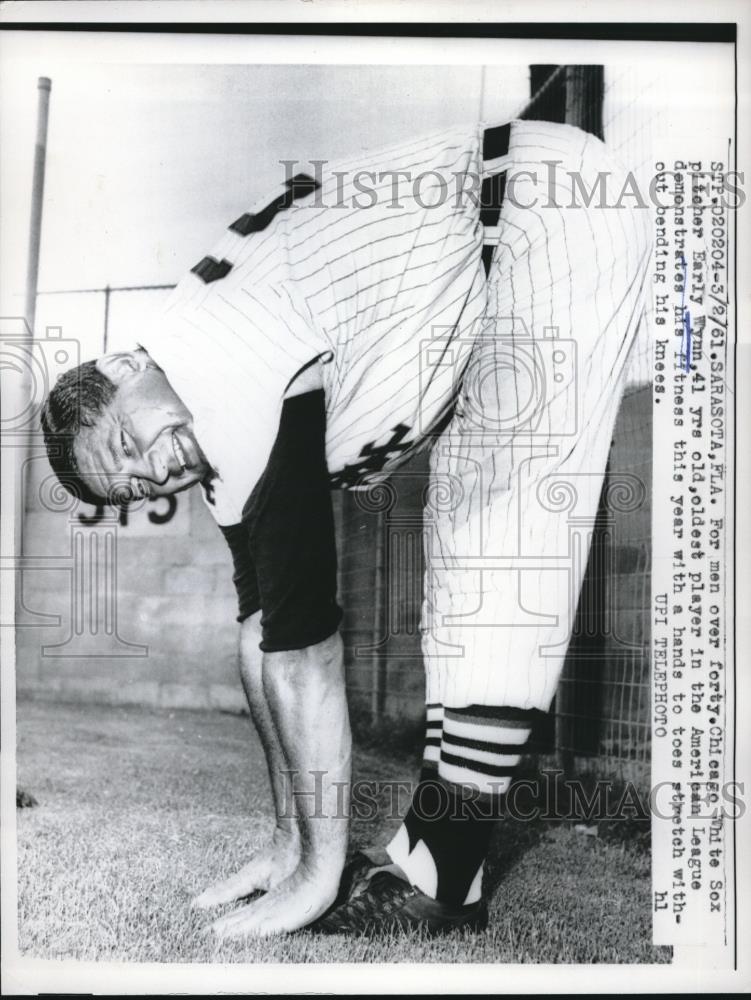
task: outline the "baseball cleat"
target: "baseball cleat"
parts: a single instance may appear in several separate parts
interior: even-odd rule
[[[339,908],[346,904],[351,897],[362,892],[367,885],[369,873],[374,869],[378,867],[378,863],[362,851],[357,851],[344,866],[341,876],[336,898],[329,908],[311,924],[300,929],[306,931],[317,930],[319,923]],[[387,862],[391,862],[387,855],[383,852]]]
[[[435,900],[390,871],[380,870],[373,875],[362,890],[340,906],[334,908],[310,926],[310,930],[325,934],[370,935],[399,928],[411,931],[421,930],[430,936],[447,933],[457,928],[467,928],[474,931],[486,929],[488,918],[486,901],[482,899],[471,905],[457,906]]]
[[[375,868],[379,867],[378,863],[362,851],[357,851],[345,865],[340,880],[337,896],[328,913],[344,904],[352,897],[362,891],[367,884],[368,874]],[[386,856],[385,864],[390,863],[390,859]]]

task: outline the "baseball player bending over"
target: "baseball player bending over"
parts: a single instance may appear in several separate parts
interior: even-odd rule
[[[536,715],[549,709],[564,659],[586,560],[571,558],[570,523],[593,525],[628,356],[640,316],[649,251],[645,212],[572,198],[572,173],[589,192],[602,174],[620,192],[624,173],[599,140],[570,126],[516,120],[505,125],[460,128],[331,165],[321,176],[298,173],[228,226],[219,244],[181,280],[157,324],[129,350],[106,355],[60,377],[42,415],[50,460],[61,481],[85,500],[100,502],[170,494],[198,485],[230,547],[239,602],[242,681],[265,750],[278,821],[272,838],[237,874],[206,889],[194,902],[205,908],[266,891],[212,925],[221,936],[287,932],[313,923],[318,930],[356,932],[393,922],[437,932],[461,925],[480,928],[487,919],[481,879],[495,811],[520,759]],[[351,745],[340,638],[331,486],[368,490],[420,446],[430,446],[431,483],[425,513],[426,582],[422,624],[427,697],[424,768],[403,824],[385,849],[358,854],[345,868],[348,828],[340,816],[351,776]],[[295,774],[296,814],[286,813],[288,774]],[[316,796],[316,773],[323,773],[323,800]]]

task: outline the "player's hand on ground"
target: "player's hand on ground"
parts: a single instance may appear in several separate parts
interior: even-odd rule
[[[192,908],[205,909],[243,898],[258,890],[267,891],[272,889],[290,876],[298,866],[300,859],[299,839],[276,829],[271,841],[255,853],[247,864],[236,873],[225,879],[219,880],[193,899],[191,903]]]
[[[220,940],[243,937],[253,935],[262,937],[297,930],[313,922],[329,908],[336,898],[338,879],[322,874],[312,875],[301,864],[290,877],[262,897],[215,921],[210,928]]]

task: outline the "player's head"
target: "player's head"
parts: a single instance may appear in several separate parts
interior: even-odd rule
[[[64,373],[58,380],[44,404],[41,420],[50,462],[61,483],[73,494],[93,503],[116,503],[145,496],[163,496],[181,491],[204,479],[211,470],[195,439],[191,415],[168,381],[164,373],[142,348],[132,351],[109,354]]]

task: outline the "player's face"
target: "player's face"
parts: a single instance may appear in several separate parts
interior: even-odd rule
[[[205,479],[211,470],[194,436],[191,414],[174,391],[161,370],[156,368],[143,351],[107,356],[98,362],[98,366],[117,386],[117,392],[94,426],[80,430],[75,446],[76,459],[80,470],[93,491],[102,497],[115,495],[133,499],[170,495],[186,489]]]

